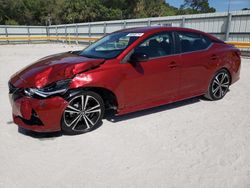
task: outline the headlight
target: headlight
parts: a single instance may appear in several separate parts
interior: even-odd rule
[[[28,88],[24,90],[25,94],[29,96],[32,96],[37,95],[44,98],[57,94],[64,94],[68,89],[69,84],[71,81],[71,79],[67,79],[67,80],[58,81],[43,88],[38,89],[36,88]]]

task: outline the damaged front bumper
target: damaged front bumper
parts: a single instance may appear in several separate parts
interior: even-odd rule
[[[12,111],[14,123],[23,128],[37,132],[53,132],[61,130],[61,118],[64,110],[69,103],[61,97],[57,96],[52,97],[44,99],[39,99],[30,97],[25,95],[23,89],[16,89],[10,88],[9,96],[11,105],[12,107]]]

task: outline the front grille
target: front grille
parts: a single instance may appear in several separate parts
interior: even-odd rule
[[[23,88],[18,88],[14,86],[14,85],[9,82],[8,84],[9,88],[9,94],[12,94],[12,97],[14,101],[24,96],[24,92]]]
[[[8,84],[9,88],[9,93],[11,94],[15,92],[17,89],[18,91],[18,88],[14,86],[14,85],[9,82]]]

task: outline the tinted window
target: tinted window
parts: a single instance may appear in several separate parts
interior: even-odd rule
[[[162,33],[153,36],[147,39],[137,47],[135,48],[135,52],[145,53],[146,54],[151,58],[157,57],[164,56],[172,54],[172,47],[173,45],[171,33]]]
[[[199,34],[187,32],[179,32],[178,34],[180,42],[180,48],[181,52],[188,52],[202,50],[207,48],[211,43],[211,41],[206,37]]]

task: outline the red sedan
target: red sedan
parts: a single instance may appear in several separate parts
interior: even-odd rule
[[[73,51],[54,55],[43,58],[13,75],[9,82],[9,92],[14,122],[24,128],[39,132],[49,132],[62,130],[66,133],[71,134],[84,133],[92,130],[101,124],[106,109],[112,109],[119,115],[153,107],[197,96],[203,95],[211,100],[218,100],[223,98],[229,90],[229,86],[239,79],[241,59],[239,50],[210,35],[200,31],[185,28],[165,27],[145,27],[143,28],[133,28],[117,31],[102,38],[82,51]]]

